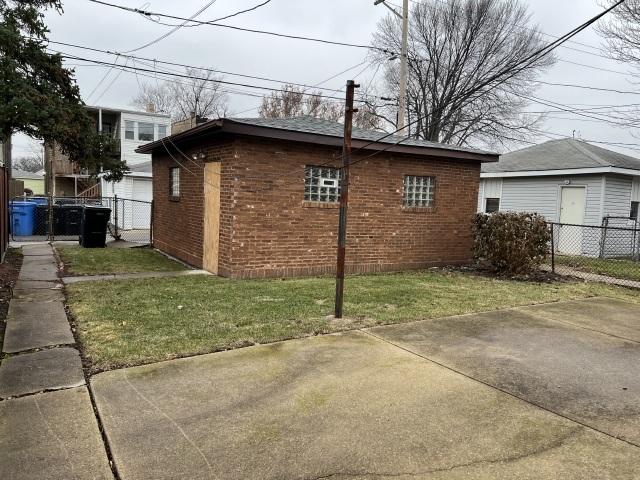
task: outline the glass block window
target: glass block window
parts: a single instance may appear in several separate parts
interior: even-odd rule
[[[170,169],[170,193],[171,197],[180,197],[180,170],[177,166]]]
[[[306,166],[305,169],[305,187],[304,200],[307,201],[331,203],[337,203],[340,199],[340,170],[335,168],[327,167]]]
[[[154,124],[148,123],[138,122],[138,140],[143,141],[154,141]]]
[[[135,140],[135,122],[131,121],[125,121],[125,139]]]
[[[435,177],[425,176],[405,176],[404,181],[404,206],[409,207],[434,207],[435,189]]]

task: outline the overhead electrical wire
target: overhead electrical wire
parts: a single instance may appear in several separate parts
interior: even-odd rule
[[[275,32],[257,29],[253,29],[224,24],[217,23],[209,21],[194,20],[189,21],[202,25],[209,25],[215,27],[266,35],[290,39],[307,41],[332,45],[350,47],[370,50],[374,50],[389,54],[395,54],[385,49],[368,45],[337,41],[319,38]],[[175,20],[190,20],[182,17],[139,9],[111,3],[101,0],[88,0],[90,2],[122,10],[147,16],[154,16],[174,19]]]
[[[197,11],[190,17],[180,24],[175,26],[174,28],[153,40],[146,43],[136,48],[121,52],[123,53],[132,53],[141,50],[157,43],[168,37],[176,32],[205,11],[214,4],[218,0],[210,0],[201,8]]]
[[[245,74],[198,66],[188,64],[132,55],[124,54],[108,50],[91,47],[65,42],[49,41],[50,44],[58,45],[106,54],[110,55],[114,55],[125,58],[130,58],[139,61],[155,62],[159,64],[175,66],[186,68],[191,68],[223,75],[235,76],[239,77],[271,82],[282,84],[289,84],[305,88],[318,88],[322,90],[342,93],[343,90],[331,88],[321,87],[319,86],[341,75],[366,63],[366,60],[346,69],[319,83],[312,85],[261,76]],[[67,52],[59,52],[65,56]],[[91,58],[89,62],[94,61]]]

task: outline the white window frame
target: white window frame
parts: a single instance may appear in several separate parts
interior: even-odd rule
[[[145,142],[150,141],[154,141],[155,139],[155,126],[153,123],[143,122],[138,122],[138,135],[137,137],[138,141],[142,141]],[[144,139],[140,138],[141,134],[141,126],[145,125],[143,126],[149,126],[151,127],[150,132],[151,130],[151,138],[149,139]]]
[[[307,165],[305,166],[304,197],[305,201],[320,203],[339,203],[340,199],[340,183],[341,173],[340,169],[331,167]]]
[[[135,140],[136,136],[136,122],[131,120],[125,120],[125,133],[124,138],[127,140]],[[127,135],[129,131],[130,133],[131,131],[132,137],[130,139]],[[129,124],[131,127],[130,131],[129,129]]]
[[[405,175],[403,187],[403,206],[407,208],[432,208],[435,206],[436,176]]]

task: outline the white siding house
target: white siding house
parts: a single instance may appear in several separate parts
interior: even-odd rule
[[[640,202],[640,159],[621,154],[574,139],[561,139],[547,142],[503,155],[498,163],[486,163],[482,166],[478,205],[478,212],[505,211],[535,212],[544,216],[548,221],[566,224],[594,225],[613,224],[617,226],[630,227],[638,226],[638,206]],[[560,246],[574,253],[594,255],[604,249],[613,254],[615,249],[627,249],[619,237],[615,246],[612,239],[602,241],[599,231],[575,227],[560,227],[566,239],[560,238]]]

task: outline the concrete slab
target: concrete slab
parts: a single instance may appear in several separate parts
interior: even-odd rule
[[[631,303],[616,299],[600,297],[578,301],[560,302],[553,304],[538,305],[524,308],[522,310],[547,319],[558,320],[635,341],[640,343],[640,305]]]
[[[57,264],[52,256],[27,256],[29,257],[24,257],[22,266],[17,280],[53,281],[58,280],[58,273]]]
[[[538,315],[540,311],[510,310],[375,328],[369,331],[380,337],[479,380],[565,416],[640,446],[640,376],[637,369],[640,364],[640,344],[562,323],[550,321]],[[584,302],[583,309],[591,309],[589,302]],[[549,307],[553,312],[558,307],[554,305]]]
[[[80,356],[74,348],[56,348],[5,358],[0,364],[0,398],[4,398],[51,390],[81,386],[85,384]]]
[[[24,256],[40,256],[49,255],[53,256],[53,250],[51,246],[47,244],[35,244],[33,245],[26,245],[22,246],[22,252]]]
[[[67,318],[62,301],[50,300],[43,300],[21,299],[14,298],[10,300],[7,316],[7,322],[15,321],[20,321],[26,318],[39,318],[45,321],[50,322],[67,321]]]
[[[47,288],[49,289],[41,288],[14,288],[12,298],[18,300],[26,300],[40,302],[49,302],[53,301],[62,302],[64,301],[64,296],[61,289]]]
[[[239,479],[388,478],[506,478],[533,479],[636,478],[640,467],[640,449],[532,406],[497,390],[464,377],[359,331],[254,347],[99,374],[92,378],[92,387],[119,474],[124,479]]]
[[[113,480],[112,475],[86,387],[79,388],[30,396],[0,402],[0,478],[15,480]]]
[[[45,281],[23,280],[17,280],[15,285],[15,289],[57,289],[55,288],[62,289],[62,284],[54,281]]]
[[[42,302],[14,299],[10,301],[3,347],[3,352],[12,353],[48,346],[71,344],[75,343],[63,306],[61,302]]]

